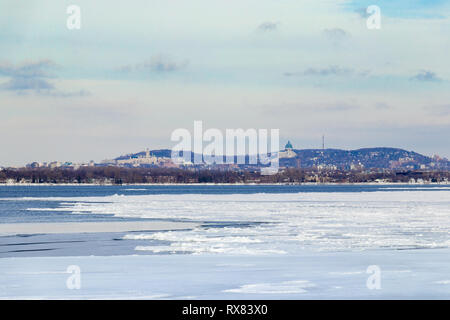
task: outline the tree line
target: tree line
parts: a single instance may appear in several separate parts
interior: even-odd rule
[[[378,172],[364,171],[324,170],[292,168],[283,169],[273,175],[262,175],[256,170],[220,170],[164,168],[126,168],[109,166],[111,167],[86,167],[77,169],[63,168],[33,168],[5,169],[0,172],[0,183],[87,183],[124,184],[169,183],[305,183],[309,182],[324,183],[353,183],[382,181],[389,182],[409,183],[413,178],[416,182],[420,179],[426,182],[448,182],[450,175],[450,171],[403,171],[399,172],[393,171]]]

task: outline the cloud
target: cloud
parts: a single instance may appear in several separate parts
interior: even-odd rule
[[[57,64],[50,60],[44,59],[45,60],[31,61],[22,63],[16,66],[10,63],[6,62],[0,63],[0,75],[9,76],[13,78],[50,78],[54,77],[49,73],[50,70],[60,68]]]
[[[90,91],[83,89],[82,90],[76,91],[67,92],[58,90],[54,90],[42,91],[41,94],[44,95],[55,97],[67,98],[72,97],[82,97],[91,96],[92,94]]]
[[[274,31],[278,28],[279,22],[262,22],[257,28],[258,31],[267,32]]]
[[[53,76],[50,71],[59,67],[52,61],[50,60],[41,60],[37,61],[24,62],[16,66],[7,62],[0,63],[0,75],[11,77],[8,82],[1,84],[1,88],[5,90],[13,91],[34,90],[32,91],[49,90],[54,89],[54,86],[46,79],[53,78]]]
[[[381,110],[393,109],[392,108],[392,106],[384,102],[378,102],[375,104],[375,108]]]
[[[433,82],[439,82],[443,80],[437,76],[436,73],[435,73],[431,71],[423,70],[414,76],[409,79],[414,81]]]
[[[330,67],[320,68],[313,68],[311,67],[304,70],[300,72],[287,72],[283,74],[286,76],[342,76],[354,74],[354,70],[349,68],[344,68],[337,66],[328,66]]]
[[[350,38],[350,33],[340,28],[334,28],[330,29],[326,29],[322,32],[325,36],[327,38],[334,41],[341,41]]]
[[[336,101],[338,102],[326,103],[328,102],[314,103],[285,103],[278,105],[266,105],[261,108],[264,112],[268,112],[272,114],[284,114],[288,113],[292,115],[299,113],[303,114],[307,113],[311,115],[316,112],[321,113],[337,113],[341,112],[354,111],[361,109],[361,107],[358,103],[342,101]]]
[[[447,105],[429,106],[425,107],[424,109],[428,111],[430,114],[440,116],[446,116],[450,115],[450,104],[445,104]]]
[[[1,85],[3,89],[12,91],[31,90],[39,91],[42,90],[49,90],[54,89],[54,86],[46,80],[39,78],[16,77]]]
[[[29,61],[16,65],[6,62],[0,63],[0,75],[6,76],[10,78],[7,82],[0,84],[0,89],[16,92],[21,95],[25,95],[31,93],[35,93],[43,95],[64,97],[85,95],[89,94],[87,90],[82,90],[79,92],[63,92],[58,90],[48,79],[55,78],[51,71],[60,68],[57,64],[52,61],[47,59],[35,61]]]
[[[336,102],[336,103],[321,105],[316,106],[316,110],[325,111],[342,111],[355,110],[360,108],[360,106],[355,104],[343,102]]]
[[[140,72],[147,73],[168,73],[178,71],[185,68],[188,64],[188,61],[177,62],[166,56],[162,55],[154,55],[147,61],[133,65],[125,65],[118,68],[118,71],[124,73]]]
[[[362,18],[364,19],[368,17],[370,15],[367,12],[367,7],[358,7],[360,8],[355,8],[354,11],[356,13]]]

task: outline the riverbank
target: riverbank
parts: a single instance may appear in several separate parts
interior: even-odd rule
[[[442,185],[450,185],[450,181],[446,181],[442,182],[406,182],[408,183],[402,182],[322,182],[324,183],[314,182],[290,183],[289,182],[275,183],[134,183],[112,184],[88,183],[0,183],[0,186],[242,186],[258,186],[256,185],[267,186],[292,185],[303,185],[308,186],[319,185]]]

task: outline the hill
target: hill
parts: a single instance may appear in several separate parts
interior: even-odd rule
[[[430,157],[415,152],[397,148],[379,147],[374,148],[364,148],[353,150],[331,149],[293,149],[296,155],[290,158],[280,158],[280,167],[311,168],[313,167],[346,170],[357,169],[372,169],[417,170],[450,170],[450,163],[447,159],[436,156]],[[151,150],[150,155],[160,158],[170,158],[171,154],[171,150],[167,149]],[[137,158],[146,156],[144,151],[138,153],[130,154],[118,157],[114,160],[122,160],[131,158]]]
[[[293,150],[296,154],[295,158],[280,159],[280,166],[297,167],[299,162],[301,167],[312,167],[316,166],[335,167],[339,169],[366,168],[389,169],[408,169],[412,170],[423,169],[450,169],[449,160],[436,157],[429,157],[413,151],[409,151],[397,148],[377,147],[379,148],[365,148],[354,150],[326,149],[315,149]]]

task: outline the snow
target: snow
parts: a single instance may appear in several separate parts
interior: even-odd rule
[[[450,299],[450,282],[449,277],[450,249],[428,249],[426,250],[375,250],[355,252],[305,252],[295,255],[269,256],[246,256],[210,254],[198,255],[103,256],[72,257],[2,258],[0,266],[0,298],[31,299],[225,299]],[[378,265],[381,271],[381,288],[370,290],[366,284],[369,275],[366,271],[369,265]],[[65,272],[70,264],[80,266],[80,289],[68,289],[66,283],[71,274]]]
[[[92,197],[19,198],[25,200],[63,201],[59,207],[35,208],[31,205],[29,210],[63,211],[76,215],[109,214],[123,218],[142,218],[196,223],[191,229],[150,232],[127,232],[121,236],[122,242],[133,243],[133,255],[112,256],[10,257],[0,258],[0,298],[40,299],[44,298],[85,299],[351,299],[450,299],[450,191],[444,187],[429,191],[404,189],[372,192],[325,192],[266,194],[169,194]],[[79,266],[81,271],[81,289],[67,289],[66,282],[69,276],[66,270],[70,265]],[[366,272],[371,265],[380,269],[381,289],[368,289],[367,282],[371,274]]]
[[[374,192],[354,192],[278,194],[237,194],[215,195],[197,194],[118,196],[73,198],[53,198],[58,201],[64,201],[61,208],[41,208],[29,210],[44,210],[65,211],[77,214],[103,214],[126,218],[144,218],[196,222],[204,225],[190,230],[150,234],[128,235],[125,239],[143,239],[166,240],[172,243],[166,248],[168,253],[180,251],[184,252],[201,253],[215,252],[224,253],[268,253],[294,253],[303,249],[326,250],[362,250],[378,248],[406,249],[419,248],[444,248],[450,246],[450,192],[445,190],[425,191],[391,191]],[[212,223],[229,223],[229,227],[219,228],[206,227]],[[149,250],[155,252],[163,252],[162,248],[145,247],[139,246],[137,250]]]

